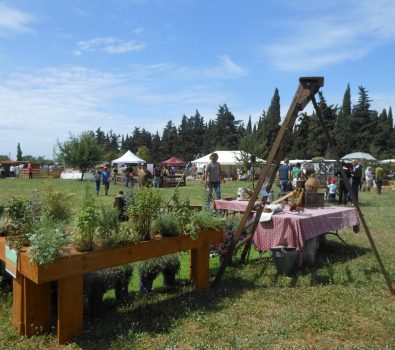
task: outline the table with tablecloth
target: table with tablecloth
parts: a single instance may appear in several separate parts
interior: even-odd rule
[[[272,215],[272,220],[265,222],[260,222],[257,227],[253,239],[254,244],[259,251],[266,251],[275,246],[293,246],[302,249],[306,241],[310,239],[326,233],[336,231],[348,227],[355,227],[359,225],[359,221],[356,209],[352,207],[335,207],[335,206],[313,209],[305,209],[302,213],[290,212],[287,205],[282,212]],[[212,207],[217,210],[232,210],[242,212],[246,209],[249,201],[237,201],[215,200]]]

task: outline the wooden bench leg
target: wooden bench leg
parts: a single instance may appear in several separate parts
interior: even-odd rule
[[[204,244],[200,247],[195,249],[190,250],[190,264],[191,262],[190,270],[190,276],[194,283],[197,290],[205,289],[209,288],[209,248],[208,244]]]
[[[58,281],[58,306],[57,329],[57,340],[58,344],[62,344],[68,341],[71,336],[80,334],[83,330],[83,275],[78,275],[76,276],[72,276]]]
[[[27,278],[24,278],[24,316],[25,336],[31,336],[41,334],[50,331],[51,302],[50,283],[36,284]]]
[[[17,273],[15,278],[13,280],[13,294],[12,317],[12,323],[15,328],[19,334],[23,335],[25,334],[24,313],[24,278],[22,274]]]

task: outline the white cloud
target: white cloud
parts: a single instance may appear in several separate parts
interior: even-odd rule
[[[29,24],[33,21],[34,17],[30,14],[27,13],[8,6],[4,4],[0,3],[0,31],[15,32],[27,32],[31,31]]]
[[[357,60],[365,56],[374,49],[390,40],[395,40],[395,8],[391,0],[381,0],[375,1],[362,0],[356,1],[331,3],[333,6],[332,11],[308,13],[315,19],[311,19],[304,13],[296,20],[289,20],[280,24],[287,30],[286,37],[277,41],[276,43],[268,44],[263,47],[263,52],[269,59],[274,67],[279,70],[290,71],[304,71],[313,70],[350,60]],[[342,11],[338,11],[336,4]]]
[[[74,55],[80,55],[84,52],[92,51],[96,51],[103,52],[111,54],[121,54],[140,50],[144,48],[144,44],[138,43],[135,40],[127,41],[111,37],[98,37],[90,40],[82,41],[78,42],[78,49],[74,51]]]
[[[223,55],[219,57],[219,63],[211,67],[194,67],[186,66],[179,68],[177,76],[180,78],[189,79],[193,78],[204,79],[222,79],[237,78],[245,76],[248,74],[248,70],[237,64],[227,55]]]

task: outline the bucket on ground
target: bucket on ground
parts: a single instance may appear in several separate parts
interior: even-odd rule
[[[287,274],[291,274],[294,270],[296,266],[296,261],[298,252],[296,247],[280,246],[275,246],[270,248],[272,259],[277,269],[278,273]]]

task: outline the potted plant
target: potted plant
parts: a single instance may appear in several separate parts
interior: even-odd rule
[[[60,222],[56,222],[49,219],[44,218],[33,226],[29,235],[30,246],[29,248],[30,260],[31,262],[41,266],[47,266],[57,258],[61,256],[71,242],[71,238],[66,233],[64,225]]]
[[[84,201],[81,209],[77,216],[76,223],[76,229],[73,234],[74,241],[78,250],[83,251],[88,251],[93,249],[93,241],[95,230],[97,226],[98,220],[98,215],[97,215],[94,197],[88,192],[86,188]]]
[[[1,235],[7,236],[7,245],[12,249],[18,250],[24,246],[29,245],[28,235],[34,223],[34,221],[29,201],[18,197],[13,197],[5,204],[2,221],[0,227]]]
[[[189,222],[185,226],[185,233],[190,235],[192,239],[197,239],[200,231],[209,230],[223,230],[225,223],[226,223],[224,219],[211,211],[204,210],[202,211],[192,211],[190,215]]]
[[[161,270],[163,275],[164,281],[165,286],[169,287],[173,287],[175,284],[175,277],[178,272],[179,272],[181,265],[180,266],[179,254],[171,254],[160,257],[160,262]]]
[[[167,237],[176,236],[182,233],[181,226],[177,220],[177,218],[175,214],[171,212],[167,213],[162,213],[157,216],[154,220],[152,224],[152,232],[158,232],[163,237]]]
[[[161,198],[160,194],[158,190],[150,187],[139,187],[131,193],[127,201],[128,203],[128,207],[127,211],[131,221],[135,226],[137,230],[140,234],[142,240],[150,240],[151,226],[153,220],[159,213],[161,205]]]
[[[161,270],[160,265],[160,258],[153,258],[138,262],[139,281],[140,291],[142,293],[148,293],[152,291],[152,287],[154,279],[155,279]]]

